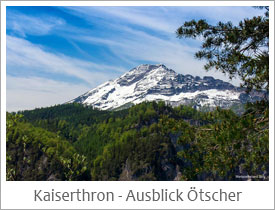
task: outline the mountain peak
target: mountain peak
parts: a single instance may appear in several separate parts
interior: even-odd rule
[[[160,63],[161,64],[141,64],[135,68],[144,67],[146,67],[151,68],[149,67],[154,68],[163,67],[167,68],[164,64]]]
[[[213,107],[219,106],[226,109],[234,104],[239,104],[259,99],[260,96],[252,97],[246,94],[245,91],[233,86],[232,84],[210,77],[194,77],[190,75],[185,75],[179,74],[172,70],[167,68],[164,64],[143,64],[136,67],[114,80],[105,83],[93,89],[69,102],[77,102],[92,106],[103,110],[116,109],[120,107],[127,107],[131,105],[140,103],[144,101],[157,101],[161,100],[174,106],[177,106],[181,104],[192,105],[196,107],[200,107],[204,106]]]
[[[136,67],[129,71],[132,72],[134,71],[135,73],[136,71],[143,72],[149,72],[155,69],[161,68],[167,70],[169,69],[163,64],[142,64]]]
[[[172,73],[175,74],[176,74],[174,71],[170,70],[163,64],[155,64],[157,65],[149,64],[142,64],[132,69],[128,72],[124,74],[114,81],[116,82],[121,86],[128,86],[134,84],[132,83],[136,83],[141,80],[160,80],[164,77],[167,76]]]

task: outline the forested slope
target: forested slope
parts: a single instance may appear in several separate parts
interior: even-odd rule
[[[7,113],[7,180],[14,180],[247,180],[247,178],[239,179],[237,175],[246,175],[255,176],[262,175],[266,178],[254,177],[253,180],[268,180],[268,109],[266,109],[266,102],[262,101],[252,105],[247,105],[246,112],[240,117],[230,110],[217,109],[211,112],[201,112],[187,106],[171,107],[162,102],[145,102],[121,111],[101,111],[78,104],[67,104],[16,113]],[[259,112],[262,106],[265,112]]]

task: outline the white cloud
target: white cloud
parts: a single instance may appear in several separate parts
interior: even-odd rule
[[[34,35],[44,35],[49,33],[54,29],[65,25],[66,23],[63,19],[55,17],[49,16],[37,17],[24,15],[24,14],[8,11],[7,14],[7,29],[13,30],[13,32],[25,38],[26,34]]]
[[[113,25],[107,20],[112,20],[111,22],[115,23],[114,25],[125,25],[125,24],[145,27],[145,28],[171,34],[181,25],[186,21],[189,21],[193,19],[205,19],[215,24],[219,21],[230,21],[237,25],[241,19],[262,15],[265,11],[246,6],[241,7],[237,6],[197,6],[159,7],[161,6],[143,7],[107,7],[64,7],[63,9],[71,14],[76,15],[84,19],[91,23],[91,25],[100,24],[111,26]],[[95,18],[97,19],[98,23],[94,22]]]
[[[250,18],[254,16],[256,16],[263,15],[265,11],[264,10],[256,9],[251,6],[226,6],[222,7],[218,6],[214,7],[210,6],[205,6],[207,7],[192,7],[192,14],[194,15],[199,14],[205,18],[202,18],[210,21],[214,24],[215,24],[220,21],[225,22],[230,21],[234,24],[238,24],[240,20],[242,20],[245,18]]]
[[[225,21],[232,19],[234,23],[245,17],[254,15],[250,12],[256,10],[252,8],[242,7],[160,7],[134,7],[72,7],[64,9],[85,19],[92,24],[96,24],[94,20],[99,19],[100,23],[111,29],[111,32],[108,30],[106,36],[101,30],[101,36],[95,36],[92,34],[75,36],[67,35],[72,39],[94,45],[101,45],[108,48],[121,60],[130,64],[141,64],[137,61],[147,61],[151,63],[165,63],[167,67],[172,68],[179,73],[187,74],[191,74],[195,76],[214,76],[215,78],[230,82],[237,86],[241,83],[239,79],[229,80],[227,76],[214,70],[206,72],[203,67],[205,61],[199,61],[193,57],[198,50],[202,40],[180,39],[176,38],[175,30],[185,21],[190,20],[197,16],[208,18],[217,22],[219,18]],[[162,35],[158,32],[154,33],[147,30],[137,29],[136,25],[142,26],[157,31],[163,31]],[[232,9],[238,14],[232,16]],[[108,19],[112,19],[109,24]],[[221,15],[224,10],[224,16]],[[105,19],[106,23],[102,23]],[[112,37],[108,34],[112,33]]]
[[[147,28],[164,32],[169,33],[173,33],[174,27],[167,20],[167,16],[160,13],[156,10],[155,12],[153,9],[149,11],[144,9],[141,7],[68,7],[64,10],[79,16],[94,24],[93,20],[96,18],[101,22],[99,23],[109,24],[107,20],[110,18],[112,19],[112,22],[116,22],[120,25],[125,24],[133,24],[137,26],[141,26]],[[104,16],[101,15],[104,14]]]
[[[27,71],[33,70],[39,72],[62,74],[80,79],[91,85],[92,87],[104,81],[113,78],[111,73],[106,74],[106,71],[112,72],[117,71],[122,72],[127,71],[120,67],[104,65],[97,64],[92,62],[82,60],[60,54],[56,54],[45,51],[42,46],[36,45],[29,42],[23,39],[10,36],[7,36],[7,67],[9,72],[12,73],[13,69],[25,69],[27,75],[29,72]]]
[[[120,67],[106,65],[102,65],[91,62],[81,60],[61,54],[56,54],[45,51],[42,46],[33,44],[23,39],[10,36],[7,35],[7,69],[8,73],[7,78],[7,110],[12,111],[26,109],[31,109],[36,107],[47,106],[65,102],[72,99],[106,81],[120,75],[120,72],[125,72],[126,70]],[[35,72],[34,75],[39,75],[39,73],[69,76],[85,81],[78,84],[50,79],[37,76],[31,76],[31,71]]]
[[[213,71],[206,72],[203,68],[205,62],[196,60],[194,57],[195,52],[200,49],[186,44],[183,39],[180,40],[175,37],[164,39],[151,35],[147,34],[146,32],[133,29],[126,27],[120,27],[120,30],[124,30],[128,33],[127,37],[114,36],[109,38],[101,38],[89,36],[85,36],[71,37],[79,41],[91,44],[100,44],[110,48],[110,49],[115,55],[119,55],[121,60],[130,61],[135,61],[136,63],[141,60],[149,61],[147,62],[152,63],[161,63],[165,64],[169,68],[173,68],[176,72],[184,74],[190,74],[196,76],[212,76],[218,79],[230,82],[238,86],[241,80],[236,79],[231,81],[223,74],[221,72]]]
[[[130,23],[151,29],[161,31],[168,33],[173,33],[174,31],[174,27],[172,26],[170,21],[167,21],[167,16],[153,10],[153,7],[151,11],[145,10],[141,9],[143,8],[137,7],[119,7],[113,8],[103,7],[99,7],[98,10],[105,13],[105,14],[115,16],[113,17],[119,20],[117,21],[123,20]]]
[[[89,87],[79,84],[73,84],[37,77],[16,77],[7,75],[7,111],[15,111],[22,110],[31,109],[59,104],[64,103],[82,94],[87,91]]]

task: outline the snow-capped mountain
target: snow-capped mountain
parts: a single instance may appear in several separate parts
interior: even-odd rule
[[[197,76],[185,75],[179,74],[162,64],[155,65],[143,64],[133,69],[114,80],[108,81],[91,90],[69,102],[70,103],[75,102],[89,105],[102,110],[108,110],[126,107],[146,101],[157,101],[162,100],[174,106],[185,104],[191,105],[197,108],[202,107],[214,107],[219,106],[223,108],[228,108],[235,104],[240,104],[261,99],[263,97],[263,93],[252,91],[248,96],[242,88],[238,88],[227,82],[207,76],[201,78]]]

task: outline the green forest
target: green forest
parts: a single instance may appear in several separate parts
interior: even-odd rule
[[[202,112],[187,106],[181,106],[173,108],[163,102],[145,102],[121,111],[101,111],[78,104],[66,104],[15,113],[7,113],[7,180],[241,180],[238,176],[264,176],[268,180],[269,151],[268,112],[260,113],[258,109],[267,107],[263,101],[257,103],[257,110],[254,105],[247,105],[247,111],[239,116],[231,110],[223,110],[218,108],[210,112]],[[257,178],[253,180],[263,180],[262,177]]]

